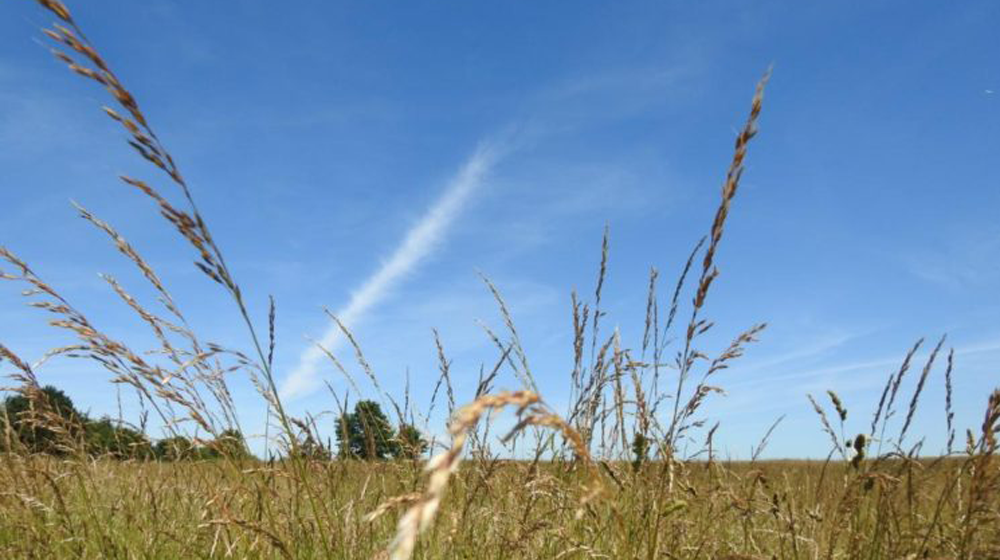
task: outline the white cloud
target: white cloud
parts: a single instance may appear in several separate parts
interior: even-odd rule
[[[486,176],[504,152],[497,143],[483,143],[475,152],[452,179],[442,194],[426,213],[407,233],[401,243],[381,267],[354,292],[346,306],[336,312],[336,316],[349,328],[356,324],[374,306],[379,303],[394,286],[432,252],[446,233],[449,226],[461,212],[474,192],[482,185]],[[295,398],[316,390],[319,386],[318,374],[320,365],[327,356],[315,345],[310,345],[301,355],[298,364],[283,382],[280,392],[284,398]],[[318,342],[324,347],[332,351],[342,340],[340,329],[333,323]]]

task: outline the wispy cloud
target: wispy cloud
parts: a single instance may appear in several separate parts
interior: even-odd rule
[[[853,332],[846,332],[834,331],[815,338],[796,347],[792,350],[755,361],[748,361],[740,367],[741,375],[746,377],[754,373],[787,369],[789,365],[807,363],[829,354],[831,350],[841,347],[850,342],[870,333],[870,330],[857,329]]]
[[[448,228],[463,209],[505,151],[502,141],[482,143],[451,180],[441,195],[418,222],[408,231],[399,246],[374,274],[367,279],[352,295],[347,305],[334,313],[348,329],[356,324],[374,306],[379,303],[394,286],[432,252],[447,232]],[[306,395],[319,387],[318,375],[320,364],[326,359],[322,350],[314,344],[301,353],[298,364],[285,380],[280,390],[283,398],[294,398]],[[342,339],[341,331],[334,323],[317,342],[331,352]]]
[[[1000,231],[996,228],[987,228],[980,231],[967,232],[952,236],[942,248],[936,249],[924,248],[908,257],[906,262],[912,273],[922,279],[955,291],[961,290],[990,283],[1000,275],[1000,267],[997,263],[1000,256]]]
[[[856,390],[882,386],[886,376],[898,370],[906,352],[901,352],[896,355],[887,355],[881,358],[853,360],[809,368],[786,367],[781,374],[727,384],[727,389],[738,389],[743,398],[728,410],[754,413],[785,409],[788,402],[785,398],[797,398],[811,391],[819,391],[830,387],[829,383],[833,381],[841,394]],[[967,359],[993,355],[1000,351],[1000,337],[995,334],[972,343],[954,347],[955,357]],[[924,348],[913,357],[913,367],[920,369],[928,357],[930,340],[925,340]],[[775,392],[780,392],[783,398],[774,398]]]

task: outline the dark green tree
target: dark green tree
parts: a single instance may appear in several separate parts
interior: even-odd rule
[[[153,452],[156,458],[163,461],[204,460],[227,458],[237,460],[249,459],[253,457],[242,434],[236,429],[227,429],[222,432],[213,440],[203,445],[198,444],[190,438],[180,435],[168,437],[157,441],[153,448]]]
[[[194,459],[197,451],[192,441],[188,438],[184,436],[173,436],[157,441],[154,447],[154,453],[157,458],[164,461],[173,461]]]
[[[640,432],[636,432],[632,444],[633,459],[632,464],[634,470],[637,471],[641,468],[643,463],[647,460],[647,456],[650,444],[650,440],[645,435]]]
[[[251,455],[243,435],[236,429],[227,429],[220,433],[216,439],[208,446],[213,455],[232,459],[241,460],[249,458]]]
[[[402,424],[399,429],[396,441],[395,457],[410,459],[417,459],[427,451],[428,447],[428,443],[419,430],[411,424]]]
[[[3,408],[0,412],[0,427],[7,432],[29,452],[62,454],[64,447],[58,444],[69,444],[78,436],[86,418],[76,410],[70,398],[62,391],[52,386],[46,386],[30,395],[22,393],[9,396],[4,399]]]
[[[357,402],[353,413],[346,413],[336,420],[335,426],[338,439],[338,450],[340,458],[355,458],[367,460],[386,459],[397,456],[398,452],[398,445],[393,428],[377,402],[368,400]]]
[[[89,454],[96,456],[109,456],[116,459],[149,459],[153,457],[154,451],[153,447],[147,436],[139,431],[114,421],[107,417],[95,421],[91,420],[85,423],[85,437],[86,449]]]

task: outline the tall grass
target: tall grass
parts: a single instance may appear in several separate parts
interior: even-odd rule
[[[746,123],[737,138],[714,220],[683,266],[663,315],[658,295],[659,272],[651,270],[643,338],[633,346],[616,331],[603,331],[601,300],[610,246],[606,233],[592,302],[572,294],[574,362],[570,365],[570,405],[563,415],[545,403],[500,290],[485,278],[505,320],[506,333],[487,332],[498,348],[495,366],[481,375],[474,395],[455,394],[443,343],[436,341],[441,373],[427,412],[447,394],[449,440],[427,461],[335,461],[303,450],[321,440],[314,418],[295,418],[287,412],[275,387],[274,301],[265,327],[252,322],[243,294],[176,163],[135,100],[59,1],[37,0],[58,20],[47,33],[57,60],[108,91],[112,105],[103,110],[126,131],[129,145],[158,172],[158,180],[121,177],[126,186],[142,192],[194,252],[195,265],[231,300],[247,331],[248,353],[207,342],[195,334],[155,271],[115,228],[80,206],[80,217],[107,234],[159,295],[157,312],[135,299],[114,277],[104,277],[112,290],[151,330],[159,345],[149,354],[109,336],[7,248],[0,248],[4,279],[23,285],[30,305],[52,314],[51,326],[72,333],[77,343],[48,352],[101,364],[113,381],[133,388],[145,414],[153,414],[170,434],[197,432],[212,437],[241,428],[228,384],[234,375],[248,375],[280,431],[269,436],[283,458],[266,462],[234,455],[211,461],[175,462],[95,456],[84,445],[81,426],[53,409],[28,361],[0,343],[12,388],[33,404],[20,421],[46,428],[57,435],[59,454],[34,454],[22,445],[7,419],[0,463],[0,550],[8,557],[63,557],[600,558],[1000,558],[1000,462],[996,459],[1000,421],[1000,389],[987,396],[982,426],[966,434],[965,450],[953,452],[952,353],[947,354],[945,422],[949,436],[946,456],[922,457],[920,442],[906,447],[911,422],[945,339],[934,346],[904,410],[899,389],[921,342],[906,355],[898,371],[889,376],[867,431],[848,431],[848,409],[834,391],[828,391],[829,407],[810,397],[832,448],[827,461],[758,461],[775,423],[746,462],[719,461],[711,442],[717,428],[702,418],[704,404],[722,390],[717,380],[766,327],[762,323],[736,335],[724,352],[710,357],[701,339],[713,326],[705,307],[718,271],[715,261],[761,112],[768,73],[757,86]],[[357,340],[341,325],[362,368],[402,424],[415,413],[409,396],[384,393]],[[515,427],[501,437],[491,434],[492,412],[511,409]],[[521,387],[497,388],[500,371],[510,370]],[[691,297],[690,317],[677,321],[683,297]],[[889,420],[905,411],[905,419],[895,436]],[[333,392],[336,406],[345,413],[348,403]],[[514,441],[521,441],[516,457],[509,452]]]

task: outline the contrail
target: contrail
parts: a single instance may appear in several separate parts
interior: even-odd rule
[[[335,314],[348,328],[356,324],[372,306],[380,302],[393,286],[432,252],[447,230],[500,157],[502,151],[496,144],[482,143],[451,180],[442,194],[415,225],[406,234],[401,244],[397,247],[388,260],[353,293],[348,303]],[[318,374],[319,366],[327,356],[313,343],[301,354],[298,364],[283,382],[280,391],[283,398],[295,398],[313,391],[319,387]],[[327,330],[319,341],[322,346],[332,351],[335,345],[341,341],[343,335],[334,323]]]

